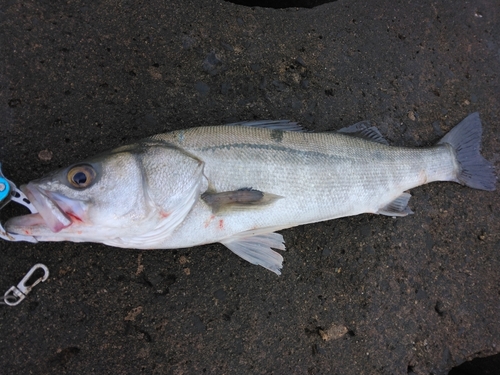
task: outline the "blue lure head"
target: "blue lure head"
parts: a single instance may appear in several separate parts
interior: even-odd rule
[[[1,170],[1,162],[0,165],[0,211],[8,202],[13,201],[24,206],[29,209],[32,214],[37,212],[36,208],[32,205],[24,193],[15,186],[15,184],[8,180],[3,174]],[[4,228],[0,221],[0,238],[9,241],[19,241],[38,242],[34,237],[25,235],[15,234],[8,233]]]
[[[5,200],[7,200],[10,196],[10,192],[11,190],[10,185],[8,181],[3,175],[3,174],[1,170],[1,162],[0,164],[0,207],[2,206]]]

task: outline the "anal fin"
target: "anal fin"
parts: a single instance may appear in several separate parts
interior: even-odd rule
[[[410,193],[404,193],[384,207],[378,210],[377,213],[378,214],[395,217],[403,217],[409,214],[413,214],[413,211],[407,206],[408,202],[411,197]]]
[[[279,275],[282,267],[283,257],[278,253],[271,249],[285,250],[284,240],[282,235],[277,233],[269,233],[247,237],[227,240],[220,242],[237,255],[251,263],[257,265],[259,265]]]

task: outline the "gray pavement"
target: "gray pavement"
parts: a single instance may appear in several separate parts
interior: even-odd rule
[[[282,277],[250,264],[217,243],[190,249],[147,251],[118,249],[96,244],[52,243],[35,244],[0,242],[0,289],[16,284],[34,263],[47,264],[52,275],[15,308],[0,306],[0,374],[444,374],[464,360],[500,353],[500,193],[474,190],[450,183],[433,183],[413,190],[410,205],[415,214],[405,218],[365,215],[283,230],[287,246]],[[443,0],[406,2],[342,0],[311,9],[254,9],[221,1],[193,0],[108,2],[8,0],[0,4],[0,157],[6,176],[20,184],[104,150],[154,134],[177,129],[253,119],[291,119],[314,131],[335,130],[367,118],[375,123],[391,144],[421,147],[431,145],[468,114],[479,110],[484,126],[483,154],[500,168],[500,9],[497,0],[461,2]],[[11,205],[0,213],[3,220],[18,211]]]

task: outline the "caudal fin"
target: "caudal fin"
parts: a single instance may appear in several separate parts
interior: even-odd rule
[[[482,127],[478,112],[471,114],[463,120],[441,139],[438,144],[446,143],[452,146],[455,152],[460,168],[457,178],[458,182],[473,188],[490,191],[495,190],[496,178],[493,166],[490,162],[483,158],[480,151]]]

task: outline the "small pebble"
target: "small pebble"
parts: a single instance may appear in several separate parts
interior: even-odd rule
[[[308,66],[307,65],[304,60],[301,56],[298,56],[295,61],[300,65],[304,67]]]
[[[204,96],[208,95],[210,91],[210,87],[205,83],[200,81],[197,82],[196,82],[195,86],[196,92],[197,90],[200,95]]]
[[[212,76],[213,76],[221,72],[221,68],[222,62],[218,57],[215,52],[214,50],[207,55],[202,64],[202,66],[203,70],[210,74]]]
[[[333,339],[334,340],[340,338],[345,335],[348,331],[348,330],[345,326],[339,325],[332,325],[331,327],[326,330],[319,330],[319,333],[321,337],[324,341],[329,341]]]
[[[54,154],[50,151],[46,149],[41,151],[38,154],[38,158],[42,161],[47,162],[51,160],[53,155]]]
[[[234,48],[229,44],[221,41],[220,43],[223,48],[227,51],[232,52],[234,51]]]
[[[143,309],[142,305],[132,309],[127,315],[124,319],[126,321],[135,321],[136,317],[140,314],[142,313]]]
[[[252,64],[251,63],[250,67],[253,72],[257,72],[261,70],[261,68],[260,64],[256,63]]]

